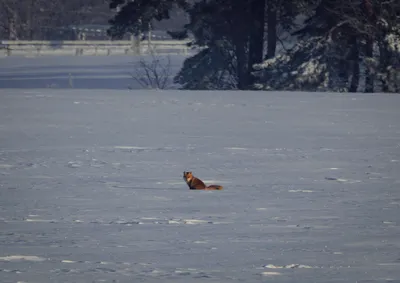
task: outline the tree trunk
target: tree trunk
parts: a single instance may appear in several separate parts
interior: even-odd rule
[[[248,88],[249,84],[249,76],[246,63],[247,61],[245,47],[243,43],[245,42],[239,40],[236,44],[236,54],[237,64],[236,69],[237,67],[237,73],[238,83],[237,85],[238,89],[242,90],[246,90]]]
[[[338,75],[337,73],[338,79],[337,84],[334,86],[340,89],[340,91],[343,91],[343,89],[347,89],[349,81],[349,76],[350,72],[349,67],[349,62],[348,58],[341,58],[337,59],[337,68]]]
[[[370,69],[368,68],[366,68],[365,88],[365,92],[367,93],[371,93],[374,92],[374,76]],[[366,51],[365,49],[366,57],[368,58],[372,58],[373,56],[373,41],[371,37],[368,37],[366,41]]]
[[[250,83],[250,72],[248,68],[249,62],[249,40],[251,37],[251,33],[249,33],[249,26],[252,27],[252,22],[251,8],[246,1],[233,1],[232,6],[232,16],[230,19],[232,30],[232,42],[235,47],[236,67],[236,71],[238,80],[237,87],[241,90],[245,90],[249,88]]]
[[[352,57],[351,59],[353,63],[353,72],[349,90],[349,92],[357,92],[357,91],[359,84],[360,73],[359,58],[359,49],[356,36],[355,38],[354,36],[352,40],[351,39],[352,49]]]
[[[9,32],[8,38],[9,36],[9,40],[16,40],[20,39],[18,37],[17,22],[17,18],[16,13],[12,13],[9,19],[9,23],[8,24],[9,28],[8,32]]]
[[[249,80],[248,82],[250,88],[254,82],[254,78],[251,73],[253,69],[254,64],[262,62],[263,58],[264,36],[265,12],[265,0],[253,0],[251,4],[250,15],[251,15],[250,19],[251,25],[249,44],[249,56],[248,63]]]
[[[277,38],[277,13],[276,0],[268,0],[267,9],[267,29],[268,35],[267,52],[266,59],[269,59],[275,57]]]
[[[29,40],[33,40],[33,13],[34,5],[33,0],[31,0],[29,4],[28,2],[26,9],[27,9],[26,13],[27,13],[26,27],[27,31],[26,38]]]
[[[387,68],[389,64],[390,60],[390,52],[388,52],[388,48],[387,44],[384,39],[381,39],[380,43],[379,44],[379,53],[380,51],[379,60],[379,72],[383,73],[387,73]],[[389,91],[389,87],[387,79],[385,79],[381,78],[382,90],[382,92],[387,92]]]

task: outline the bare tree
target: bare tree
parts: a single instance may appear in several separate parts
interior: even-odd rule
[[[19,30],[18,28],[20,20],[18,8],[18,0],[0,0],[0,35],[6,38],[11,39],[19,39]]]
[[[157,55],[153,49],[150,53],[149,57],[141,56],[140,60],[135,64],[134,72],[131,75],[134,80],[142,87],[148,89],[165,89],[169,87],[171,80],[171,61],[170,56],[161,55]]]

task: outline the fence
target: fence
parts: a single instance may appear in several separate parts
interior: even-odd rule
[[[169,54],[187,54],[190,48],[187,46],[188,40],[157,40],[152,41],[148,40],[144,41],[134,40],[107,41],[27,41],[17,40],[15,41],[5,40],[0,42],[0,56],[29,56],[52,55],[73,55],[77,56],[90,55],[119,55],[130,54],[134,55],[147,54],[151,51],[160,54],[164,53]]]

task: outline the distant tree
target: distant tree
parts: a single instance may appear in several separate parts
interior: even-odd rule
[[[248,65],[247,69],[249,73],[249,80],[245,88],[251,87],[254,83],[254,76],[252,75],[253,67],[256,63],[260,63],[263,59],[264,44],[265,22],[265,18],[266,0],[253,0],[249,3],[250,7],[249,23],[251,27],[249,37],[249,52]],[[276,49],[276,33],[271,35],[273,35],[272,44]],[[268,41],[268,51],[270,51],[270,41]],[[272,3],[274,0],[269,0],[268,3]],[[274,23],[276,28],[276,22]],[[267,31],[270,32],[270,30]]]
[[[256,66],[257,71],[255,73],[258,78],[258,82],[254,87],[265,89],[304,90],[319,90],[328,89],[333,86],[339,90],[345,90],[348,82],[351,58],[349,50],[347,50],[346,38],[342,37],[341,29],[345,30],[338,17],[330,11],[336,6],[330,0],[311,1],[306,4],[306,9],[303,13],[309,15],[304,22],[304,26],[292,34],[298,37],[298,41],[294,47],[282,54],[278,54],[274,57],[270,57],[263,63]]]
[[[393,0],[386,1],[370,0],[361,0],[363,1],[350,0],[336,7],[334,14],[347,24],[353,32],[347,35],[350,37],[357,37],[360,48],[360,59],[365,70],[364,79],[365,77],[365,92],[374,92],[376,79],[393,77],[393,73],[400,72],[399,60],[400,54],[400,2]],[[381,91],[389,91],[386,79],[381,80]],[[380,66],[381,71],[372,66]],[[373,53],[377,48],[379,55]],[[400,73],[395,76],[399,77]],[[390,60],[386,57],[389,56]]]
[[[187,13],[189,17],[189,23],[182,29],[172,31],[168,33],[175,38],[185,38],[189,33],[195,37],[191,45],[202,47],[202,51],[186,60],[181,70],[174,79],[176,83],[180,83],[185,88],[197,89],[220,88],[226,88],[247,89],[252,88],[254,83],[253,66],[263,61],[265,54],[269,57],[275,56],[278,37],[277,28],[280,26],[287,30],[293,27],[293,23],[298,13],[298,8],[303,1],[286,0],[244,0],[240,1],[222,0],[202,0],[196,1],[174,0],[155,0],[151,1],[139,0],[132,1],[122,0],[111,0],[110,7],[118,12],[110,21],[111,27],[108,33],[115,38],[119,38],[128,33],[137,35],[146,31],[152,24],[154,20],[161,21],[170,18],[170,13],[178,7]]]
[[[37,16],[41,12],[38,8],[39,0],[33,0],[29,1],[25,0],[20,1],[14,0],[0,0],[0,25],[4,38],[13,39],[32,39],[36,31],[35,30],[39,20]]]
[[[150,56],[142,57],[140,59],[135,65],[134,71],[131,75],[134,80],[142,87],[146,89],[165,89],[169,87],[171,82],[171,62],[169,56],[159,56],[153,50],[150,54]]]
[[[197,81],[210,81],[210,79],[206,74],[210,72],[216,76],[221,78],[225,78],[230,82],[234,81],[234,88],[240,89],[244,89],[248,88],[250,83],[249,60],[249,44],[251,39],[251,35],[249,31],[253,24],[251,20],[250,8],[247,1],[213,0],[215,1],[203,1],[195,4],[193,8],[189,10],[190,18],[190,23],[185,27],[195,36],[194,44],[208,49],[208,52],[204,51],[202,53],[205,57],[198,61],[199,66],[198,70],[201,70],[201,63],[211,62],[204,65],[204,75],[193,79]],[[176,78],[178,78],[186,71],[184,66]],[[229,75],[222,75],[219,70],[227,70]],[[220,60],[216,60],[219,56]],[[253,48],[257,46],[253,45]]]
[[[254,64],[263,61],[265,13],[265,0],[230,1],[228,0],[215,0],[211,1],[202,1],[195,4],[192,8],[188,10],[190,17],[190,22],[186,27],[195,37],[194,44],[207,49],[187,60],[179,73],[175,78],[175,82],[182,84],[184,88],[223,88],[248,89],[252,87],[253,83],[253,78],[252,73]],[[192,77],[194,65],[196,68],[196,77]]]
[[[285,31],[290,31],[295,25],[295,20],[301,9],[302,1],[286,0],[251,0],[241,1],[211,0],[198,2],[189,12],[190,16],[190,23],[186,26],[196,38],[194,44],[205,47],[209,50],[193,56],[177,75],[175,81],[181,83],[184,87],[197,88],[195,86],[210,87],[214,81],[219,83],[213,88],[230,87],[241,89],[251,89],[254,85],[254,65],[263,61],[265,54],[267,58],[275,56],[279,34],[278,27]],[[193,76],[194,65],[198,76]],[[204,70],[203,76],[200,71]],[[217,56],[222,58],[216,60]],[[188,81],[193,79],[193,83]]]
[[[187,9],[189,4],[186,0],[137,0],[133,1],[125,0],[110,0],[109,8],[118,11],[109,22],[111,26],[108,32],[114,38],[121,38],[124,34],[129,33],[137,35],[148,30],[153,20],[161,21],[170,18],[170,12],[175,6],[183,9]]]
[[[399,25],[400,1],[348,0],[321,0],[307,2],[307,12],[308,16],[303,27],[294,33],[300,39],[295,47],[284,54],[280,54],[258,65],[255,73],[259,78],[256,87],[264,89],[291,89],[318,90],[359,91],[361,76],[365,79],[365,92],[373,92],[376,78],[380,78],[383,92],[395,88],[391,82],[397,80],[399,69],[398,65],[399,50],[395,48],[396,42],[400,43],[398,35]],[[379,60],[374,52],[379,45]],[[365,70],[364,74],[360,73],[361,68]]]
[[[107,23],[107,20],[112,14],[107,5],[106,0],[91,0],[82,2],[81,0],[71,0],[67,1],[59,0],[50,1],[38,0],[0,0],[0,36],[4,39],[23,39],[27,40],[40,39],[49,39],[56,29],[79,23]]]
[[[18,22],[19,22],[17,0],[12,1],[10,0],[0,0],[0,34],[3,38],[10,39],[16,39],[19,37],[18,34],[19,33],[18,26]]]
[[[201,52],[202,55],[207,57],[212,55],[214,60],[209,64],[204,65],[204,73],[201,72],[202,68],[202,64],[208,60],[198,60],[197,65],[198,66],[196,74],[198,77],[192,78],[182,74],[186,71],[185,66],[191,66],[191,63],[186,64],[174,81],[183,82],[184,78],[191,79],[199,83],[189,83],[188,85],[201,87],[208,86],[208,83],[202,83],[202,81],[215,81],[209,78],[208,72],[221,76],[217,70],[227,70],[231,77],[233,76],[237,82],[237,87],[243,89],[249,86],[248,55],[250,26],[249,17],[249,1],[237,1],[221,0],[201,1],[193,4],[183,0],[150,1],[144,0],[129,1],[117,0],[111,0],[110,8],[119,10],[114,18],[110,20],[111,26],[109,33],[115,38],[121,37],[126,33],[131,33],[137,35],[147,30],[154,19],[160,21],[170,18],[170,12],[174,7],[178,7],[186,11],[190,18],[190,23],[185,26],[186,32],[182,31],[180,35],[184,35],[189,30],[195,37],[193,45],[201,46],[211,50]],[[200,54],[189,61],[191,62],[196,61]],[[217,62],[224,64],[218,67]],[[175,32],[174,37],[179,36]],[[217,56],[221,59],[215,60]]]
[[[366,71],[365,92],[374,92],[375,81],[380,82],[382,91],[387,92],[399,92],[400,88],[400,2],[393,0],[383,1],[363,0],[362,10],[363,14],[359,16],[354,24],[359,32],[364,35],[366,42],[365,59]],[[378,47],[378,55],[374,55],[374,47]]]
[[[223,3],[220,1],[201,1],[192,6],[188,11],[190,18],[190,23],[184,27],[194,35],[193,45],[200,46],[204,49],[199,53],[186,60],[182,68],[173,81],[180,84],[187,89],[212,89],[243,88],[248,75],[246,62],[248,49],[248,36],[244,31],[246,30],[243,21],[246,17],[246,10],[242,2],[236,5],[227,0]]]

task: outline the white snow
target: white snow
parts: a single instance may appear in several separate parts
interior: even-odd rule
[[[0,257],[0,261],[27,261],[38,262],[45,261],[46,259],[41,257],[28,255],[10,255],[8,256],[4,256]]]
[[[288,92],[233,92],[128,90],[112,78],[103,81],[82,79],[76,88],[46,89],[42,86],[51,72],[62,72],[64,68],[82,69],[82,76],[101,65],[119,69],[120,58],[102,58],[98,61],[70,61],[57,57],[52,62],[45,58],[17,58],[0,67],[0,170],[0,277],[2,282],[159,282],[255,282],[272,279],[282,282],[359,282],[368,281],[383,282],[384,278],[400,278],[399,268],[400,162],[399,142],[400,136],[400,96],[396,94],[355,94]],[[208,184],[223,184],[224,191],[190,191],[182,179],[182,171],[191,171]],[[47,73],[39,82],[24,79],[33,74],[37,66],[37,75]],[[22,84],[18,89],[15,80]]]
[[[261,274],[265,276],[272,276],[281,275],[281,273],[277,272],[266,271],[261,273]]]
[[[290,264],[282,266],[278,265],[270,264],[268,264],[264,266],[265,268],[274,269],[280,269],[287,268],[285,269],[302,268],[312,268],[314,267],[300,264]]]
[[[68,260],[63,260],[60,262],[65,263],[76,263],[76,261]]]
[[[24,220],[27,222],[53,222],[54,220],[38,219],[37,219],[28,218]]]

